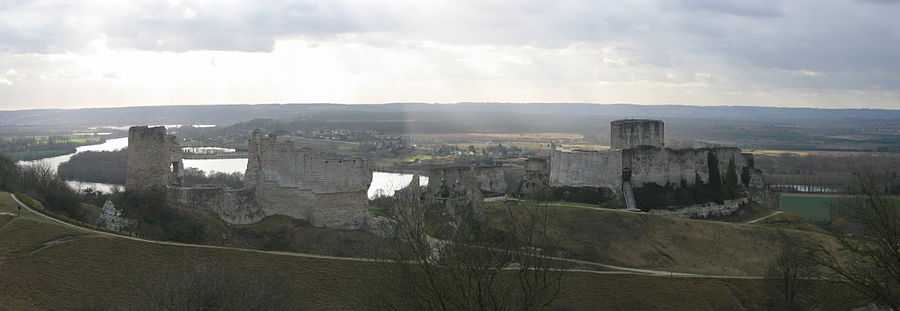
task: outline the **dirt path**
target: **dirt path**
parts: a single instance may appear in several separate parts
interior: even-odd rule
[[[785,213],[782,211],[776,211],[766,216],[762,217],[746,222],[748,224],[753,224],[758,222],[769,218],[780,214]]]

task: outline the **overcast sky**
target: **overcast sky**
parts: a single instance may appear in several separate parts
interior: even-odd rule
[[[510,102],[563,102],[900,108],[900,0],[663,0],[603,1],[590,0],[504,1],[495,0],[283,1],[133,1],[48,1],[0,0],[0,110],[33,108],[149,105],[320,102],[358,103],[495,101]]]

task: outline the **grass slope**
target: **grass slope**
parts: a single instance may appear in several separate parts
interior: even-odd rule
[[[555,229],[561,240],[561,246],[567,257],[631,267],[713,275],[760,276],[765,274],[770,262],[781,248],[778,230],[772,227],[712,221],[695,220],[609,210],[585,208],[579,206],[565,207],[557,204],[549,206],[557,218]],[[487,203],[488,219],[504,219],[490,216],[505,212],[504,204],[509,204],[514,210],[534,207],[536,202],[510,202]],[[787,229],[785,233],[802,238],[828,242],[827,236],[816,233]],[[497,223],[500,228],[505,224]]]
[[[145,297],[142,280],[151,279],[164,272],[188,271],[190,267],[214,261],[225,268],[248,273],[279,273],[287,278],[297,310],[361,310],[362,298],[367,289],[378,285],[382,279],[371,263],[283,256],[230,250],[159,245],[98,235],[68,228],[23,211],[18,217],[0,216],[0,310],[82,310],[86,307],[101,305],[125,306]],[[572,273],[566,279],[559,305],[568,308],[560,310],[760,310],[764,295],[762,282],[749,280],[685,279],[622,275],[604,275]],[[7,193],[0,193],[0,212],[17,212]],[[691,226],[677,222],[674,226]],[[594,224],[589,221],[577,225]],[[596,235],[606,234],[601,229]]]

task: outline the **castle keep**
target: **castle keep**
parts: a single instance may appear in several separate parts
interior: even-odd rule
[[[610,131],[610,148],[619,150],[632,148],[640,146],[651,146],[661,148],[664,146],[664,123],[659,120],[633,119],[628,119],[624,120],[618,120],[611,122]]]
[[[672,149],[664,146],[664,125],[662,121],[654,120],[619,120],[611,122],[611,149],[607,151],[575,151],[551,150],[549,170],[549,184],[554,187],[570,186],[575,187],[603,187],[624,195],[627,206],[633,208],[628,199],[634,200],[631,193],[631,187],[640,187],[646,184],[654,183],[661,186],[670,185],[678,186],[684,184],[691,185],[709,181],[708,159],[713,158],[718,160],[718,166],[723,177],[730,161],[734,161],[736,174],[740,175],[745,169],[754,172],[752,154],[742,153],[740,149],[733,147],[723,147]]]
[[[174,136],[166,135],[165,128],[134,127],[130,129],[127,190],[144,190],[159,186],[166,190],[168,202],[176,207],[209,211],[217,215],[228,223],[241,224],[255,223],[269,215],[283,215],[308,221],[315,226],[339,228],[358,228],[365,222],[367,202],[366,190],[371,182],[372,174],[366,160],[320,150],[313,144],[289,137],[279,137],[264,135],[256,130],[250,138],[248,152],[249,157],[245,177],[245,189],[230,189],[220,185],[210,185],[187,187],[182,185],[180,175],[182,168],[180,150]]]

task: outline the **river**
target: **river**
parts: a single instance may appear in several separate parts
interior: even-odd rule
[[[380,195],[391,196],[397,191],[408,185],[412,181],[413,175],[387,172],[373,172],[373,179],[367,192],[370,199]],[[47,165],[54,170],[61,164],[70,160],[75,154],[87,151],[116,151],[126,148],[128,144],[128,137],[110,139],[101,144],[83,146],[76,148],[76,153],[30,161],[20,161],[19,165],[29,166],[41,163]],[[202,170],[207,173],[217,172],[226,173],[245,172],[248,160],[244,158],[236,158],[232,159],[191,159],[183,160],[185,168],[194,168]],[[91,188],[95,190],[108,193],[121,185],[77,181],[66,181],[72,187],[77,190]],[[427,177],[420,178],[420,184],[427,185]]]

